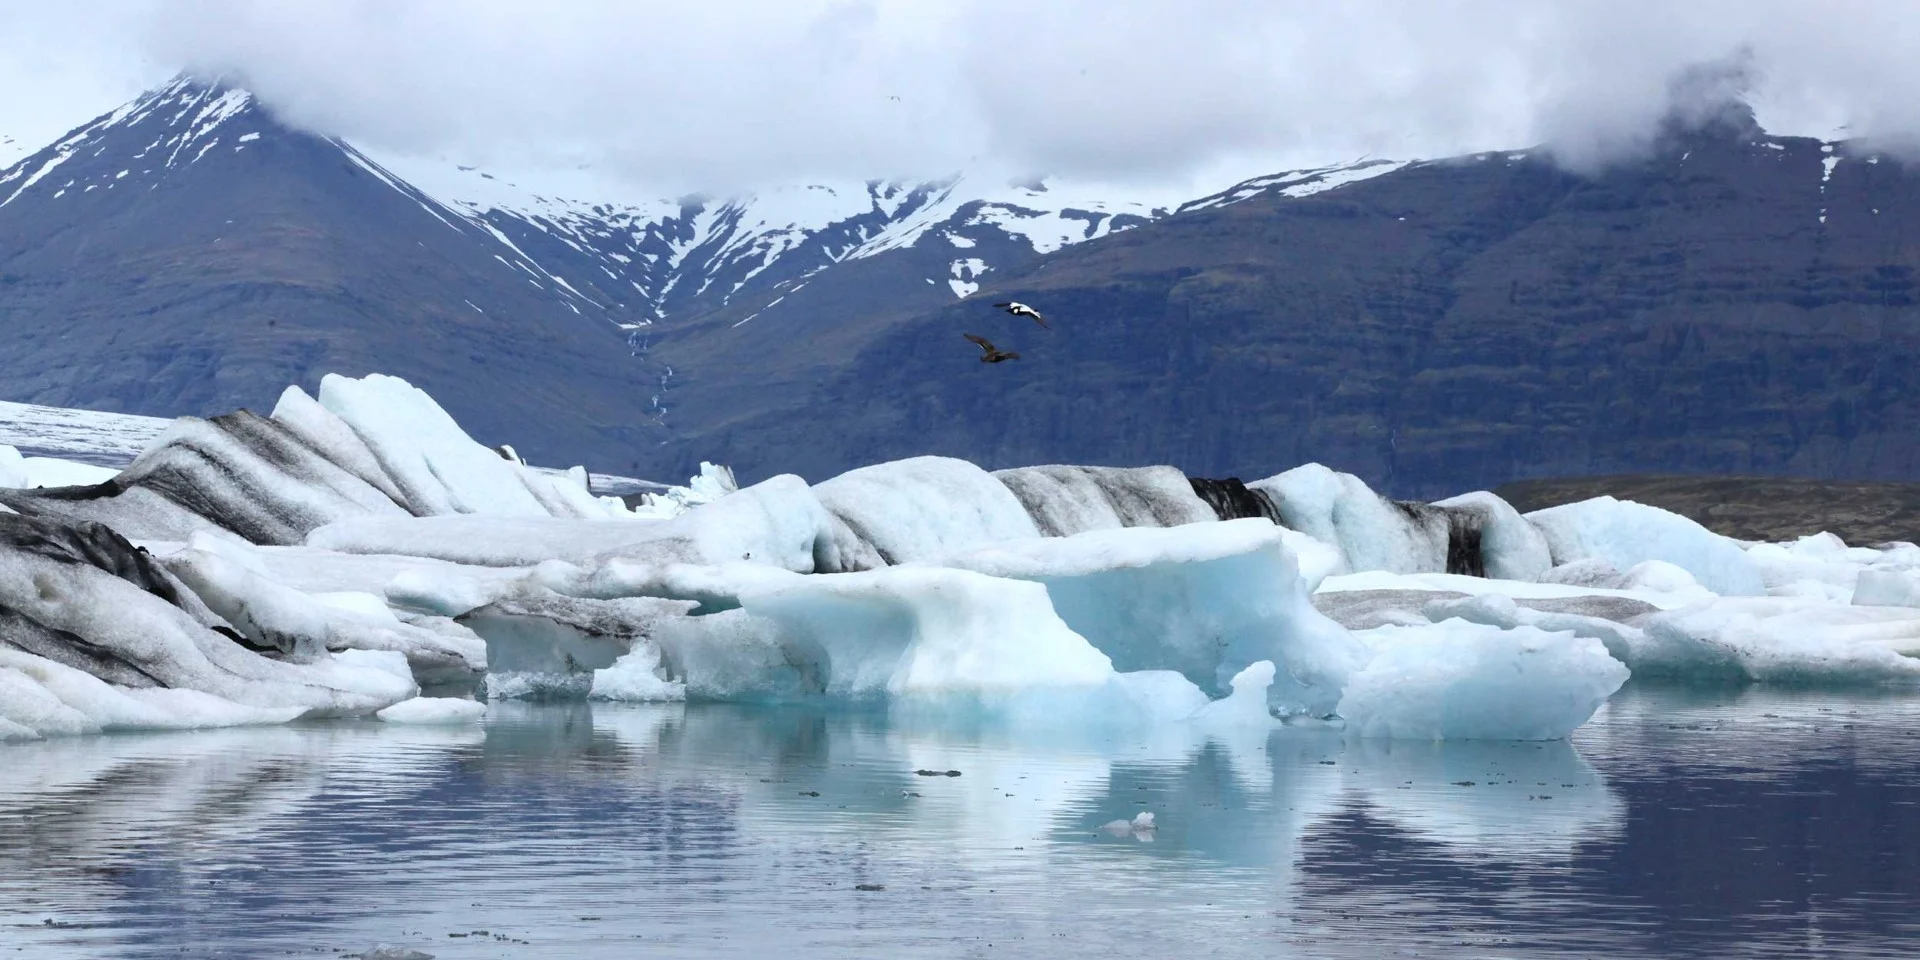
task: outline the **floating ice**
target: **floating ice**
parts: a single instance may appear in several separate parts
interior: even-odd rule
[[[1817,598],[1779,597],[1760,598],[1730,597],[1656,615],[1645,621],[1645,633],[1668,655],[1667,661],[1635,669],[1689,679],[1732,679],[1789,683],[1849,684],[1920,681],[1920,610],[1891,606],[1848,606]]]
[[[381,721],[397,724],[426,725],[459,724],[476,722],[485,716],[486,705],[472,700],[446,698],[414,697],[379,711],[374,715]]]
[[[249,555],[252,548],[232,545],[213,537],[197,533],[188,548],[165,557],[167,568],[184,582],[214,611],[255,644],[308,660],[322,650],[385,650],[404,654],[421,683],[465,680],[487,669],[486,646],[474,640],[404,624],[383,607],[376,613],[324,601],[272,581]]]
[[[1004,483],[971,462],[943,457],[921,457],[858,468],[813,487],[821,503],[837,519],[835,545],[840,569],[852,571],[924,559],[991,542],[1037,537],[1041,534],[1022,503]]]
[[[1045,583],[1054,612],[1070,627],[1110,657],[1119,671],[1173,669],[1216,696],[1227,692],[1229,679],[1252,662],[1266,660],[1282,666],[1283,678],[1273,691],[1274,705],[1286,712],[1330,713],[1347,674],[1364,658],[1364,648],[1312,607],[1292,553],[1285,548],[1279,530],[1266,520],[1252,518],[1176,527],[1097,530],[1068,537],[1008,541],[930,561],[990,575]]]
[[[719,564],[744,560],[810,573],[820,564],[836,563],[829,532],[831,520],[811,491],[800,478],[784,474],[684,512],[668,520],[600,520],[545,517],[442,516],[389,519],[366,518],[345,520],[316,529],[305,539],[309,547],[358,554],[399,554],[464,564],[503,567],[531,566],[547,560],[589,561],[599,557],[634,557],[656,562]]]
[[[1626,569],[1647,560],[1663,560],[1688,570],[1704,587],[1724,595],[1762,596],[1767,592],[1759,568],[1734,540],[1713,533],[1689,519],[1658,508],[1605,496],[1533,512],[1525,516],[1546,536],[1555,565],[1592,558],[1603,559],[1618,569]]]
[[[594,699],[636,702],[682,701],[686,699],[687,692],[685,683],[663,679],[660,652],[657,646],[649,643],[619,658],[610,667],[595,671],[589,694]]]
[[[635,510],[636,516],[655,519],[669,519],[699,505],[717,500],[740,489],[731,468],[702,461],[699,474],[691,478],[685,487],[672,487],[657,493],[645,493],[641,495],[642,505]]]
[[[785,586],[747,592],[742,598],[746,612],[776,622],[791,639],[796,652],[808,658],[821,692],[840,699],[859,699],[877,696],[987,697],[1032,687],[1090,687],[1104,685],[1113,673],[1111,661],[1063,622],[1049,604],[1047,588],[1039,584],[989,577],[968,571],[924,568],[892,568],[863,573],[803,578]]]
[[[1473,517],[1479,533],[1479,544],[1485,576],[1496,579],[1530,581],[1537,580],[1554,564],[1546,537],[1506,501],[1489,492],[1478,491],[1435,502],[1434,506]]]
[[[1169,527],[1218,519],[1212,509],[1195,493],[1185,475],[1173,467],[1124,468],[1054,465],[1001,470],[992,474],[1014,493],[1043,536],[1066,536],[1092,530],[1128,527]]]
[[[1612,657],[1598,640],[1522,626],[1505,630],[1458,619],[1426,626],[1384,627],[1359,634],[1376,649],[1375,658],[1351,678],[1339,703],[1339,712],[1355,736],[1429,740],[1450,739],[1554,740],[1564,738],[1593,714],[1628,678],[1628,669]]]
[[[1272,502],[1282,524],[1337,548],[1342,561],[1334,573],[1376,570],[1394,573],[1440,572],[1485,574],[1488,562],[1497,562],[1504,574],[1530,580],[1539,564],[1538,546],[1509,506],[1490,493],[1474,493],[1443,504],[1406,503],[1382,498],[1354,475],[1337,472],[1318,464],[1308,464],[1248,485],[1249,491]]]
[[[12,446],[0,445],[0,487],[15,488],[37,488],[97,485],[113,478],[120,472],[114,469],[62,459],[46,457],[24,457]]]

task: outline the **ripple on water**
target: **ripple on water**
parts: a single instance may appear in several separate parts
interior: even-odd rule
[[[1289,730],[1253,739],[1050,737],[892,725],[881,715],[730,707],[494,706],[483,727],[438,730],[346,721],[261,729],[74,739],[0,747],[0,951],[36,957],[349,955],[386,945],[445,957],[814,956],[1451,956],[1865,956],[1902,947],[1920,899],[1920,697],[1753,691],[1698,693],[1629,687],[1569,744],[1345,742],[1328,732]],[[1101,829],[1144,811],[1156,815],[1153,831]]]

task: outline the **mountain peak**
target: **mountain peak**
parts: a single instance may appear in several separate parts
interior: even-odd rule
[[[184,74],[69,132],[57,141],[0,171],[0,208],[37,191],[48,191],[51,198],[119,188],[198,161],[222,143],[236,152],[260,136],[259,129],[274,125],[247,90],[220,82],[205,82]]]

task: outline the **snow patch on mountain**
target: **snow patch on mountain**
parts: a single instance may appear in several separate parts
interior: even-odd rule
[[[1375,159],[1348,164],[1283,172],[1247,180],[1216,194],[1186,203],[1177,210],[1182,213],[1234,204],[1258,196],[1271,193],[1291,198],[1302,198],[1397,171],[1410,165],[1411,161],[1394,161]]]

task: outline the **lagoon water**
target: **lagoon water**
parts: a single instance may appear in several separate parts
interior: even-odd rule
[[[495,705],[483,726],[414,729],[355,721],[202,733],[78,738],[0,747],[0,958],[345,956],[384,946],[445,958],[814,957],[1871,957],[1920,953],[1920,696],[1747,690],[1704,693],[1629,686],[1568,744],[1352,742],[1321,729],[1212,741],[1171,731],[1150,739],[902,725],[879,715],[715,706]],[[1151,833],[1101,828],[1143,811],[1156,815]]]

